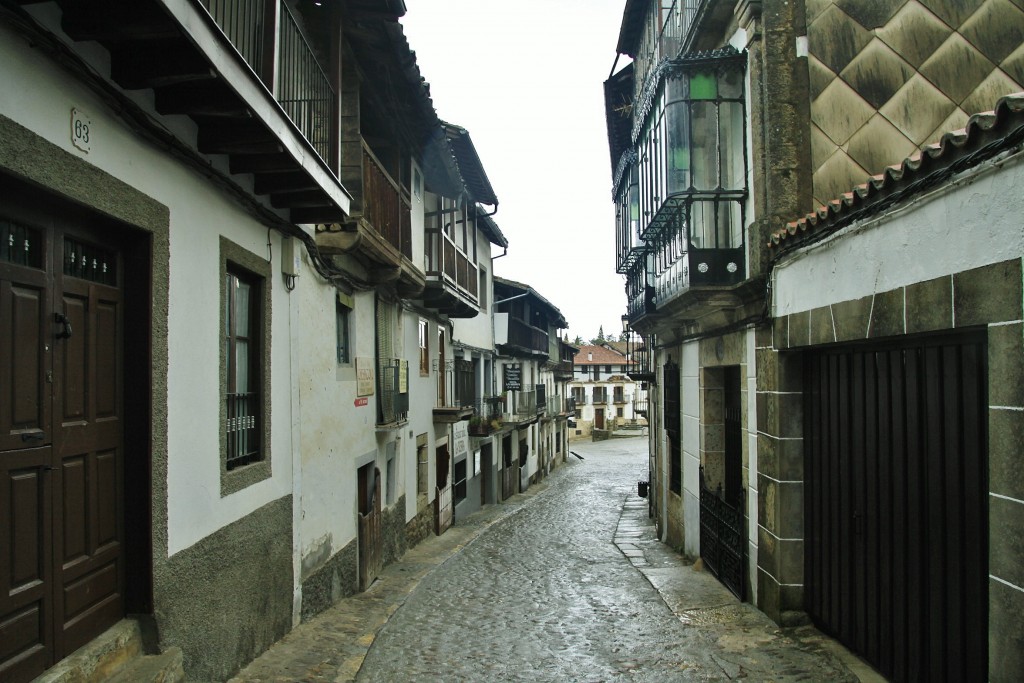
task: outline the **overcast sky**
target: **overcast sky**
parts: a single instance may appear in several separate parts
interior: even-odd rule
[[[499,200],[499,209],[494,218],[510,243],[508,255],[494,262],[496,275],[526,283],[559,308],[569,323],[569,337],[593,338],[602,324],[606,335],[618,335],[625,306],[624,279],[614,271],[614,206],[611,199],[611,172],[603,106],[603,84],[611,70],[625,0],[405,0],[408,11],[401,21],[440,118],[468,129]],[[618,68],[629,60],[622,56]]]

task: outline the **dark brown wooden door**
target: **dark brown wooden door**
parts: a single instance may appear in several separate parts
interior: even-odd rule
[[[594,425],[595,429],[603,430],[605,426],[605,413],[604,409],[600,408],[595,408],[595,421]]]
[[[963,334],[860,347],[832,349],[811,355],[806,367],[805,448],[805,571],[807,611],[816,622],[894,681],[974,681],[987,679],[988,598],[986,392],[985,334]]]
[[[122,321],[118,253],[69,217],[35,209],[1,205],[0,238],[8,249],[0,251],[0,507],[5,512],[0,519],[0,680],[26,682],[104,630],[124,615],[121,377]]]

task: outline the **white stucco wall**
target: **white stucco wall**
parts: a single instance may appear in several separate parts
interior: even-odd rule
[[[700,399],[699,376],[699,341],[684,343],[681,348],[680,368],[681,378],[680,382],[682,411],[682,425],[683,474],[682,490],[684,521],[684,551],[688,556],[697,557],[700,552],[700,521],[699,517],[700,483],[699,477],[700,461]]]
[[[886,218],[867,221],[842,231],[828,240],[782,260],[774,272],[774,316],[781,316],[858,298],[980,266],[1020,257],[1024,250],[1024,199],[1020,189],[1024,181],[1024,167],[1019,155],[1004,162],[1004,172],[992,173],[990,163],[963,176],[951,191],[944,190],[920,197]],[[898,220],[899,216],[913,210],[913,220]]]

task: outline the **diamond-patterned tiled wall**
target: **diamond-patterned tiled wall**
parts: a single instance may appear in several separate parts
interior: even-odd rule
[[[811,136],[815,203],[825,203],[937,139],[945,132],[963,127],[971,114],[991,109],[999,97],[1024,89],[1024,0],[806,0],[808,28],[812,131]]]

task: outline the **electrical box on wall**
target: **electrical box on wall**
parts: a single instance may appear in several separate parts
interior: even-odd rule
[[[282,241],[282,274],[286,276],[296,277],[300,274],[301,258],[301,243],[297,238],[291,237],[285,237]]]

